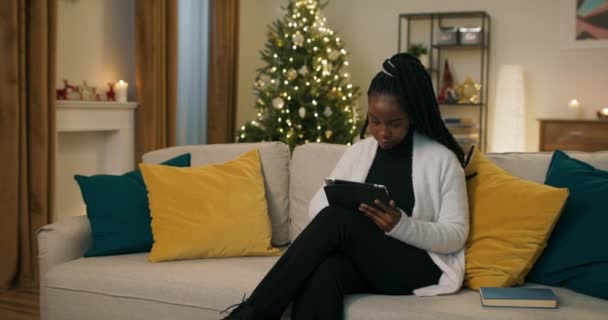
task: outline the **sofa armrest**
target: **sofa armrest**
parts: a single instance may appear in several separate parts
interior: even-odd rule
[[[37,234],[39,251],[38,255],[39,265],[39,271],[41,282],[44,278],[44,275],[53,267],[59,264],[80,258],[89,247],[91,242],[91,231],[89,222],[86,216],[74,216],[63,218],[54,223],[44,226],[38,230]]]

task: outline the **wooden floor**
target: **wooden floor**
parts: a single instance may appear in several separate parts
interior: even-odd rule
[[[0,291],[0,320],[39,320],[39,295],[37,290],[31,289],[20,289],[18,290]]]

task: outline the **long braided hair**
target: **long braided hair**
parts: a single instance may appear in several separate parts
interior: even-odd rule
[[[463,151],[445,125],[442,119],[430,76],[417,58],[409,53],[399,53],[384,61],[382,71],[378,72],[371,82],[367,93],[368,97],[375,95],[389,95],[397,97],[400,105],[409,116],[415,129],[419,132],[440,143],[452,151],[463,166],[465,165],[464,153]],[[367,116],[359,137],[364,140],[368,122]]]

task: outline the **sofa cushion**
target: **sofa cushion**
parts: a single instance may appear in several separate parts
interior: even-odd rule
[[[92,235],[92,246],[85,252],[84,257],[109,255],[150,251],[153,243],[153,238],[150,225],[151,221],[146,187],[140,171],[134,170],[121,175],[110,175],[104,174],[89,176],[75,175],[75,179],[79,185],[83,199],[86,204],[87,216],[91,225]],[[161,163],[162,165],[181,167],[190,167],[191,154],[184,154]]]
[[[190,153],[192,157],[191,162],[192,166],[223,163],[253,149],[258,149],[259,151],[266,192],[266,198],[272,226],[272,244],[277,247],[289,243],[289,205],[288,201],[289,189],[289,165],[290,153],[287,145],[279,142],[264,142],[259,143],[220,144],[210,145],[178,146],[155,151],[144,154],[143,159],[144,163],[158,163],[183,153]]]
[[[537,153],[503,153],[487,154],[488,158],[499,166],[517,177],[540,183],[544,183],[546,175],[552,156],[553,152],[539,152]],[[567,154],[576,159],[586,162],[599,169],[604,170],[608,170],[608,151],[594,152],[590,153],[574,151],[568,151]]]
[[[541,283],[553,285],[561,285],[591,295],[608,299],[608,252],[605,248],[608,238],[605,230],[608,223],[608,212],[606,208],[608,204],[608,171],[599,170],[584,162],[572,158],[560,151],[555,151],[546,179],[546,184],[569,189],[571,194],[567,202],[562,215],[548,243],[547,247],[529,275],[529,279]]]
[[[524,179],[517,178],[496,165],[476,149],[466,169],[466,174],[473,177],[467,180],[467,188],[470,212],[471,226],[466,246],[466,264],[465,285],[477,290],[481,287],[505,287],[524,283],[524,278],[545,247],[550,234],[558,220],[568,195],[568,190],[564,188],[556,188]]]
[[[164,309],[157,304],[163,304],[164,308],[176,312],[172,318],[178,319],[217,319],[221,317],[216,312],[240,301],[244,293],[250,294],[257,284],[276,261],[277,257],[261,257],[210,259],[169,262],[158,264],[147,263],[146,254],[132,254],[128,255],[79,259],[57,266],[47,273],[45,284],[49,303],[57,319],[79,319],[76,315],[89,314],[88,319],[113,319],[118,317],[99,317],[98,314],[117,315],[127,315],[123,313],[112,314],[111,310],[129,310],[129,319],[163,318],[168,313],[155,314]],[[470,290],[463,290],[456,294],[436,297],[360,295],[348,296],[346,300],[346,320],[380,319],[419,319],[423,320],[452,319],[456,320],[473,319],[537,319],[605,319],[608,303],[604,300],[587,296],[562,288],[553,288],[559,300],[560,308],[548,310],[519,308],[486,308],[481,306],[478,293]],[[83,306],[94,306],[95,313],[91,314],[89,309],[81,310]]]
[[[290,207],[289,209],[291,221],[290,228],[290,236],[292,240],[296,238],[304,228],[308,225],[309,221],[308,209],[310,201],[314,195],[324,183],[325,179],[331,172],[347,147],[344,145],[320,143],[309,143],[295,148],[292,156],[289,183],[290,181]]]
[[[148,192],[154,241],[148,260],[152,262],[220,257],[257,256],[278,255],[280,251],[271,247],[271,226],[265,196],[265,191],[258,151],[252,150],[226,163],[186,168],[176,168],[152,164],[140,164],[140,169],[145,181]]]

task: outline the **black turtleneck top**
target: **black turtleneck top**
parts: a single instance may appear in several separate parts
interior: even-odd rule
[[[396,206],[401,209],[409,216],[411,216],[415,201],[412,178],[413,135],[414,129],[411,127],[406,136],[401,143],[390,149],[386,150],[378,147],[374,160],[370,168],[366,181],[368,183],[381,184],[386,186],[389,192],[391,199],[395,201]]]

